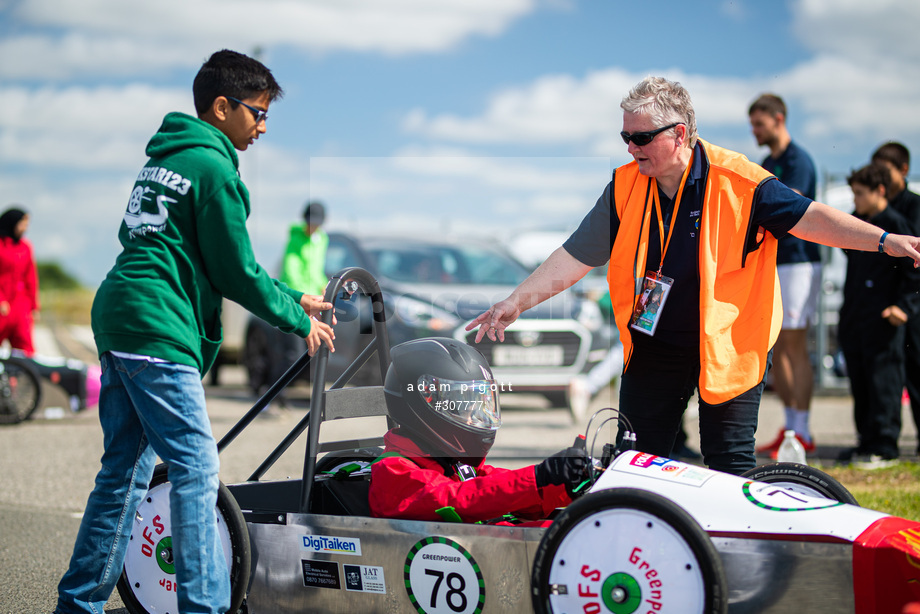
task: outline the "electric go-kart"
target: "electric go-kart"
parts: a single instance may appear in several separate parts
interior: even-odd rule
[[[904,603],[920,600],[920,524],[859,507],[845,487],[816,469],[787,462],[763,466],[741,478],[607,444],[598,453],[594,442],[607,413],[596,413],[586,435],[599,468],[588,492],[558,514],[548,528],[371,518],[368,505],[369,463],[380,454],[381,438],[319,441],[324,421],[387,415],[382,387],[343,387],[349,378],[376,350],[383,374],[390,357],[381,296],[375,280],[364,269],[346,269],[331,279],[325,299],[362,291],[373,301],[375,339],[329,390],[323,390],[326,347],[318,352],[310,411],[245,482],[220,487],[217,508],[225,555],[231,571],[232,612],[282,614],[299,612],[465,614],[485,612],[594,614],[669,613],[898,613]],[[176,612],[176,588],[171,546],[167,473],[158,469],[137,515],[118,590],[131,613]],[[302,478],[279,481],[261,481],[267,470],[305,430],[307,442]],[[218,443],[224,450],[310,359],[305,354]]]

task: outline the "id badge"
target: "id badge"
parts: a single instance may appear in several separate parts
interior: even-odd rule
[[[658,322],[674,280],[665,276],[660,276],[656,271],[649,271],[645,277],[643,286],[630,321],[630,328],[648,335],[654,335]]]

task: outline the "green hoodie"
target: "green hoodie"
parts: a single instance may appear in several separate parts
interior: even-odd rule
[[[250,208],[248,191],[239,176],[237,154],[229,139],[211,124],[185,114],[170,113],[147,145],[148,161],[136,180],[118,236],[123,249],[97,292],[92,309],[92,325],[98,352],[117,351],[146,355],[198,368],[203,374],[211,367],[222,339],[220,314],[222,297],[233,300],[257,316],[284,331],[304,337],[310,332],[310,320],[299,304],[302,294],[271,278],[255,259],[246,227]]]

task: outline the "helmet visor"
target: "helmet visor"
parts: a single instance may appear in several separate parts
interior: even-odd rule
[[[493,379],[458,381],[425,374],[418,378],[418,391],[429,407],[451,421],[478,430],[493,431],[501,427],[501,421],[498,397],[498,386]]]

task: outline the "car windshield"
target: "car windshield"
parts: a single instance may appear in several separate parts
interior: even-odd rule
[[[439,246],[429,245],[394,244],[390,245],[376,245],[366,250],[375,261],[376,269],[380,275],[395,281],[438,284],[442,283],[486,285],[518,285],[527,275],[527,271],[521,264],[498,251],[478,246]]]

